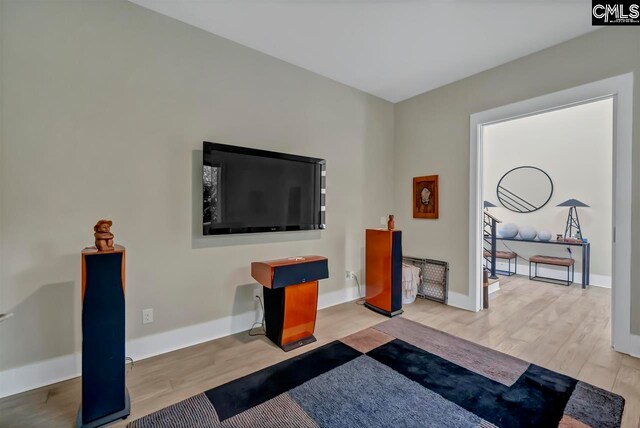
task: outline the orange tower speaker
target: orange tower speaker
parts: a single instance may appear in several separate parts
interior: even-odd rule
[[[365,243],[365,275],[366,289],[365,306],[374,311],[392,317],[402,313],[402,250],[401,231],[397,230],[375,229],[367,229]]]
[[[125,383],[125,248],[116,244],[114,249],[109,251],[98,251],[95,247],[87,248],[82,251],[82,335],[82,403],[77,415],[76,426],[85,428],[96,427],[127,417],[130,413],[130,402]]]
[[[328,261],[325,257],[317,256],[306,256],[251,263],[251,276],[263,286],[266,333],[267,337],[279,346],[286,352],[317,340],[313,335],[316,321],[318,294],[318,280],[328,278]]]

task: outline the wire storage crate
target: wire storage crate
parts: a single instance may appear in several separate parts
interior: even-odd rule
[[[419,267],[421,271],[421,280],[418,286],[418,296],[424,298],[447,304],[448,298],[448,277],[449,267],[448,262],[416,257],[404,256],[402,262]]]

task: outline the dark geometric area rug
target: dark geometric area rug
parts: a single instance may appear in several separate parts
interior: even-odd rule
[[[620,426],[624,402],[622,397],[591,385],[417,323],[398,317],[210,390],[130,423],[130,428],[207,427],[213,428],[360,427],[525,427],[600,428]]]

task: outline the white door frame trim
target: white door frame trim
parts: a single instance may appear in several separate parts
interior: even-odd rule
[[[632,169],[633,84],[634,80],[633,72],[586,84],[470,115],[470,147],[469,266],[469,306],[477,312],[481,307],[481,299],[482,239],[480,238],[482,229],[482,165],[483,126],[490,124],[555,110],[606,98],[613,98],[613,129],[613,169],[614,173],[613,206],[613,224],[614,230],[612,284],[612,344],[617,351],[640,356],[640,336],[631,334],[630,318],[631,267]]]

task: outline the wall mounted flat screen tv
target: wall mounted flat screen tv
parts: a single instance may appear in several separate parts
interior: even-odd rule
[[[301,156],[254,149],[209,142],[203,142],[203,234],[207,235],[325,229],[325,160]]]

